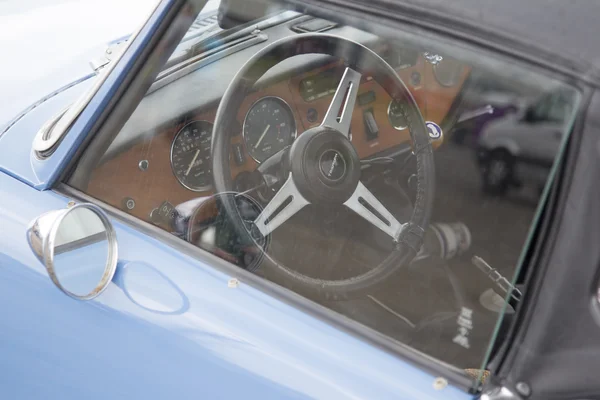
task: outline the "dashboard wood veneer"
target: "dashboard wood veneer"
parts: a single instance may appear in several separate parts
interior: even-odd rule
[[[123,210],[125,197],[133,199],[136,205],[129,213],[143,220],[149,220],[151,211],[165,201],[177,205],[195,198],[212,195],[213,191],[194,192],[181,185],[171,170],[170,155],[171,145],[176,134],[184,126],[183,121],[146,138],[124,152],[98,166],[94,171],[88,186],[89,194]],[[266,96],[279,97],[291,106],[298,134],[321,123],[333,96],[329,95],[310,102],[304,101],[299,90],[299,84],[302,79],[330,68],[340,68],[340,63],[334,63],[276,83],[248,95],[244,100],[237,115],[240,130],[232,139],[232,144],[243,144],[245,163],[239,167],[231,158],[230,165],[233,178],[243,171],[254,171],[258,164],[248,155],[241,131],[245,115],[255,101]],[[410,140],[408,129],[396,130],[389,121],[387,111],[391,98],[381,85],[367,78],[359,87],[359,95],[370,91],[374,91],[375,101],[362,106],[356,103],[351,122],[352,141],[360,157],[367,157]],[[444,87],[437,82],[432,65],[426,62],[423,57],[419,57],[416,65],[397,71],[413,95],[425,119],[441,124],[458,95],[471,69],[465,66],[457,84],[451,87]],[[369,140],[364,132],[363,112],[372,109],[380,133],[376,139]],[[197,112],[189,120],[205,120],[213,123],[216,112],[214,108]],[[318,119],[311,123],[306,116],[310,108],[317,111]],[[413,85],[410,78],[413,73],[421,74],[419,84]],[[143,171],[137,166],[141,160],[148,160],[148,169]]]

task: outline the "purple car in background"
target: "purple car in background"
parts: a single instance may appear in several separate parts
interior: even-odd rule
[[[463,96],[462,105],[463,112],[458,117],[457,122],[450,135],[454,143],[474,147],[478,140],[484,127],[491,121],[504,117],[509,114],[517,112],[523,105],[523,96],[527,95],[521,87],[516,87],[509,82],[497,78],[491,79],[489,75],[485,76],[479,73],[475,73],[471,77],[469,85]]]

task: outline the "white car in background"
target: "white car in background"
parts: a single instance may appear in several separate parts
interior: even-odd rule
[[[567,93],[560,91],[555,91],[544,96],[518,112],[492,122],[486,125],[479,139],[477,149],[477,160],[481,170],[483,189],[485,193],[496,195],[503,195],[511,188],[531,184],[536,186],[541,190],[544,186],[556,155],[562,142],[564,127],[571,109],[572,100]]]

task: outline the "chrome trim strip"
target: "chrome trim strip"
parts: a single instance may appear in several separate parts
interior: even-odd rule
[[[48,94],[44,96],[40,99],[23,110],[15,117],[6,124],[0,131],[0,137],[10,129],[20,120],[31,111],[50,99],[67,90],[97,75],[94,73],[90,73],[71,82]]]
[[[53,152],[53,149],[62,138],[81,113],[84,110],[106,80],[117,64],[122,55],[125,53],[144,26],[149,17],[154,13],[161,3],[157,2],[156,6],[152,8],[150,13],[144,21],[128,39],[126,43],[120,50],[120,54],[113,54],[113,61],[109,63],[106,67],[102,68],[93,86],[86,92],[74,103],[70,106],[62,116],[52,127],[53,134],[45,141],[43,137],[47,137],[49,132],[39,131],[36,136],[33,143],[33,149],[38,157],[44,158]]]

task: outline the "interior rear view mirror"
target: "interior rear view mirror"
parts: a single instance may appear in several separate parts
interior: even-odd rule
[[[66,209],[53,211],[42,215],[34,221],[28,232],[28,238],[31,248],[46,268],[50,278],[58,288],[71,297],[82,300],[90,300],[97,296],[104,291],[114,276],[117,262],[117,244],[115,232],[110,221],[100,208],[91,204],[80,204]]]

